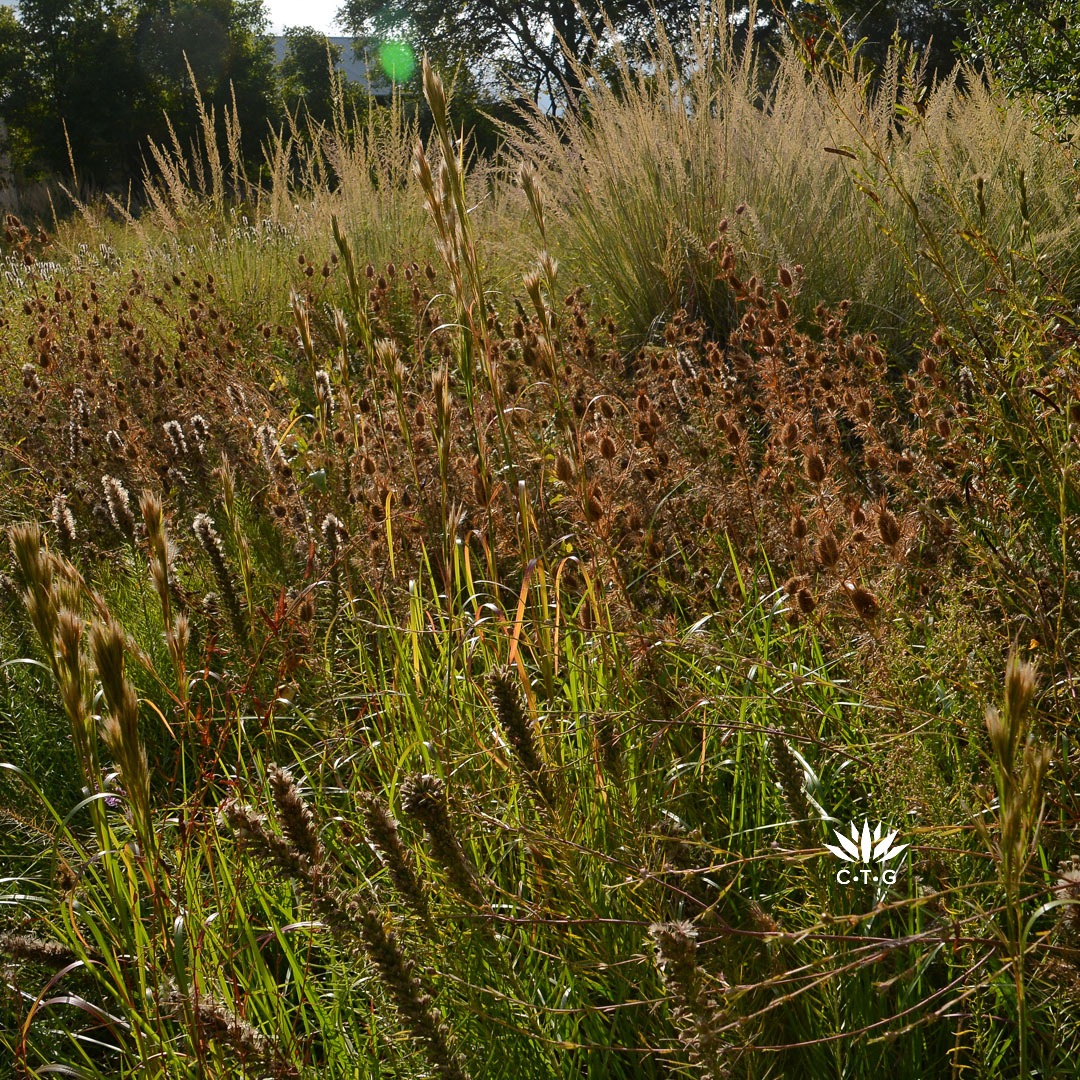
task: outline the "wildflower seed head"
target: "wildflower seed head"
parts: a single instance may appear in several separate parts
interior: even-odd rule
[[[839,544],[834,532],[829,530],[819,538],[816,548],[817,559],[825,568],[833,568],[839,560],[840,556]]]
[[[51,517],[54,526],[66,551],[74,545],[76,538],[76,532],[74,518],[69,508],[65,496],[60,492],[53,498]]]
[[[809,802],[804,792],[805,772],[782,735],[772,735],[769,740],[769,753],[777,783],[788,811],[793,821],[793,826],[801,842],[807,847],[812,846],[813,840],[809,822],[813,818]]]
[[[546,801],[551,803],[553,795],[550,780],[540,753],[532,722],[525,708],[516,671],[511,668],[501,668],[492,672],[489,678],[489,688],[495,713],[503,735],[512,750],[529,785]]]
[[[477,872],[465,855],[450,818],[445,788],[440,778],[431,774],[415,774],[405,780],[401,788],[402,807],[405,813],[419,822],[424,828],[432,855],[444,867],[451,883],[461,896],[472,903],[486,906],[486,900],[480,887]]]
[[[363,792],[360,797],[366,829],[369,840],[376,850],[397,891],[421,919],[428,921],[430,917],[426,893],[418,876],[413,856],[401,839],[397,821],[381,798],[374,794]]]
[[[895,547],[901,537],[901,531],[897,520],[887,507],[883,503],[879,508],[877,519],[877,526],[879,535],[883,543],[890,548]]]
[[[321,525],[321,532],[326,550],[335,557],[349,539],[348,531],[339,519],[334,514],[327,514]]]
[[[815,485],[819,485],[824,481],[826,474],[826,470],[823,460],[817,451],[811,450],[806,454],[804,466],[805,475],[810,482]]]
[[[664,923],[650,925],[649,934],[656,950],[657,960],[662,972],[665,986],[670,994],[680,1006],[686,1007],[696,999],[698,978],[696,954],[697,946],[697,930],[689,921],[681,920]]]
[[[182,428],[179,422],[175,420],[169,420],[162,426],[169,441],[173,455],[178,458],[185,458],[188,453],[188,445]]]
[[[221,540],[209,516],[204,513],[199,513],[194,519],[192,525],[193,531],[200,545],[206,553],[211,562],[224,561],[224,551]]]
[[[1022,721],[1026,716],[1034,696],[1036,681],[1036,670],[1034,665],[1020,659],[1016,652],[1011,652],[1007,662],[1005,680],[1005,701],[1006,711],[1010,719],[1015,723]]]
[[[271,764],[266,771],[279,822],[283,832],[297,851],[308,859],[313,867],[322,864],[324,853],[313,814],[300,792],[297,784],[288,769]]]
[[[190,419],[189,424],[197,451],[200,455],[204,455],[206,451],[209,434],[209,425],[206,419],[200,414],[194,414]]]
[[[270,474],[276,478],[282,479],[288,476],[291,471],[278,442],[273,428],[268,424],[263,424],[256,430],[256,440],[265,465]]]
[[[848,581],[844,586],[850,601],[859,617],[868,622],[873,620],[877,615],[880,609],[879,600],[868,590],[856,583]]]
[[[16,960],[39,964],[54,969],[62,968],[79,960],[78,954],[59,942],[34,935],[12,932],[0,933],[0,954]]]
[[[130,540],[134,538],[135,528],[135,519],[130,504],[130,498],[127,491],[119,479],[105,474],[102,478],[102,485],[110,518],[115,528]]]
[[[245,415],[249,412],[249,408],[246,396],[241,388],[234,384],[229,384],[226,388],[226,392],[229,399],[238,412]]]

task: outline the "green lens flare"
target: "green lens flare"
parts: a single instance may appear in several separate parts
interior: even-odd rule
[[[412,47],[405,41],[387,41],[380,45],[378,55],[380,65],[387,76],[393,81],[408,81],[415,69],[416,63]]]

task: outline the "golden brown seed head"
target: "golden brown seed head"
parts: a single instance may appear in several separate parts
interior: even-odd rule
[[[901,532],[898,522],[892,513],[883,505],[879,510],[877,521],[878,532],[883,542],[890,547],[894,547],[900,540]]]
[[[880,604],[876,597],[861,585],[849,581],[845,583],[845,589],[852,604],[859,617],[867,621],[874,619],[880,610]]]
[[[834,533],[830,530],[823,535],[818,541],[816,549],[818,559],[823,566],[831,568],[839,561],[840,553],[839,543]]]

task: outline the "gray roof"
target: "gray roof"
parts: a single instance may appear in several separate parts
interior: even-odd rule
[[[328,36],[329,42],[341,50],[341,61],[335,66],[347,80],[361,84],[374,96],[390,96],[391,88],[378,70],[377,61],[371,55],[372,78],[369,78],[369,68],[362,50],[358,56],[354,48],[354,38],[341,36]],[[287,39],[283,36],[276,36],[273,40],[275,62],[280,65],[286,55]]]

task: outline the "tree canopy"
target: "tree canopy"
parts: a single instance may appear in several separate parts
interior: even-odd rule
[[[604,5],[594,0],[462,0],[454,5],[438,0],[346,0],[338,16],[354,35],[379,41],[402,39],[429,53],[435,63],[451,70],[460,65],[483,67],[494,89],[517,88],[536,99],[563,100],[580,86],[568,54],[587,66],[601,61],[605,46],[605,15],[620,36],[633,43],[652,40],[658,17],[670,38],[682,38],[698,15],[698,7],[680,0],[609,0]]]
[[[1017,6],[1007,0],[976,0],[962,5],[970,31],[964,53],[974,59],[985,57],[993,61],[996,76],[1008,90],[1037,95],[1042,110],[1049,118],[1080,115],[1080,9],[1075,0],[1027,0],[1022,9],[1022,17],[1018,18]]]

